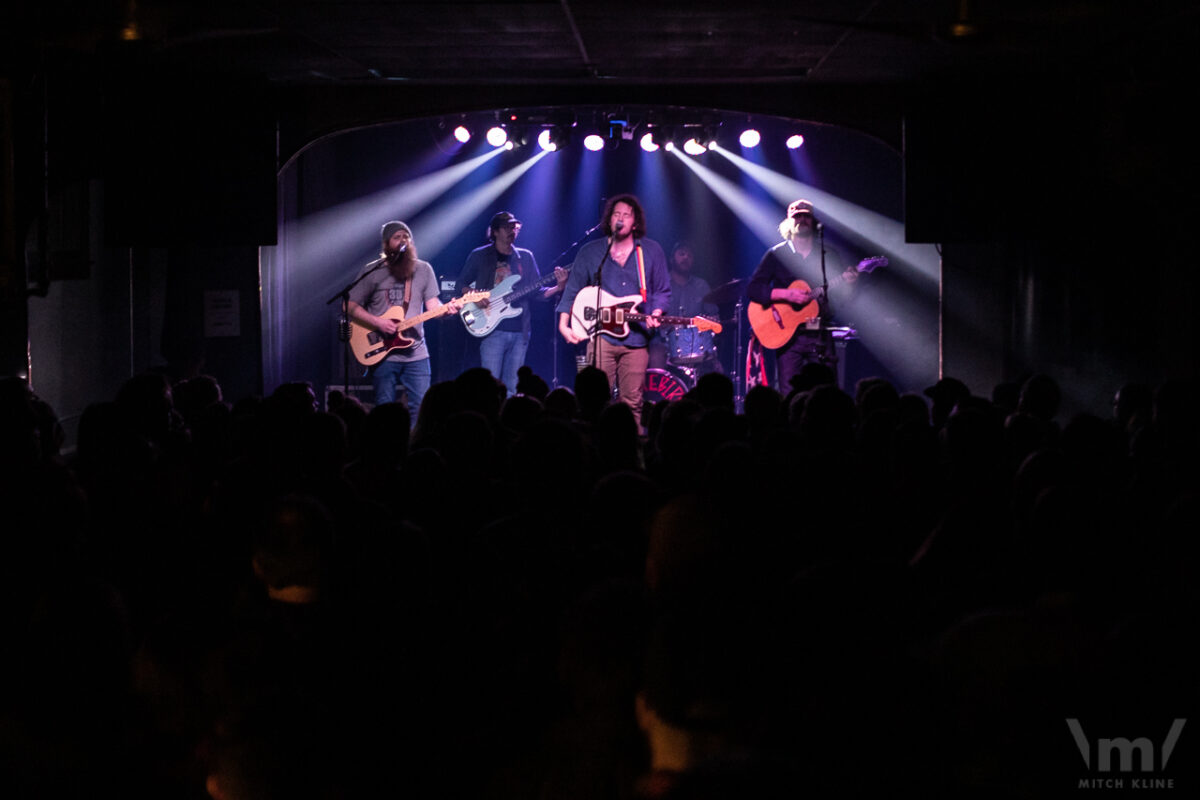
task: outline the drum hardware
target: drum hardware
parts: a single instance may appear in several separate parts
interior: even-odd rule
[[[734,279],[712,290],[702,298],[702,302],[707,303],[719,304],[733,302],[739,299],[743,295],[742,287],[745,281],[740,279]]]

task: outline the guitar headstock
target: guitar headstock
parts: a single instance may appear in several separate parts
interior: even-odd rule
[[[691,324],[700,331],[710,331],[716,334],[720,334],[722,330],[722,326],[719,322],[703,317],[696,316],[691,319]]]
[[[857,272],[862,273],[870,273],[880,267],[884,267],[888,266],[889,262],[888,258],[884,256],[877,256],[862,260],[856,267]]]

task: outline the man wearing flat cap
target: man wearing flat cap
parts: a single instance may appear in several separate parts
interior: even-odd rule
[[[457,284],[461,293],[471,289],[493,292],[491,297],[466,306],[463,315],[469,332],[486,331],[479,339],[480,364],[505,385],[509,397],[517,393],[518,371],[524,363],[530,339],[531,323],[527,306],[530,296],[523,291],[535,287],[536,296],[546,298],[559,292],[566,280],[567,272],[559,268],[554,271],[558,281],[550,287],[536,287],[541,276],[531,250],[514,246],[522,225],[521,220],[506,210],[493,215],[486,233],[488,243],[473,250],[467,258]],[[506,299],[514,292],[523,294],[510,302]],[[516,281],[508,280],[513,276],[519,276]]]
[[[384,223],[380,233],[382,250],[378,259],[365,265],[359,272],[359,280],[349,292],[348,309],[350,318],[364,328],[390,338],[400,334],[413,342],[408,346],[394,348],[383,359],[372,366],[372,378],[376,405],[395,401],[398,385],[405,390],[411,420],[415,424],[419,407],[432,379],[429,351],[424,336],[423,322],[401,330],[400,324],[404,319],[441,308],[438,283],[431,263],[419,259],[412,231],[405,222],[394,220]],[[448,303],[445,312],[452,313],[459,309],[459,300]],[[403,313],[387,313],[393,309],[402,309]]]
[[[746,295],[751,304],[751,319],[753,325],[757,303],[761,309],[781,308],[802,309],[816,299],[819,305],[816,330],[809,330],[806,325],[799,325],[787,341],[775,349],[779,390],[786,395],[792,390],[792,380],[806,363],[814,361],[829,362],[834,357],[832,340],[820,327],[828,325],[829,304],[821,289],[824,283],[823,275],[829,275],[831,286],[836,275],[849,285],[859,276],[853,267],[846,269],[841,255],[835,250],[826,250],[817,234],[818,226],[812,202],[799,198],[789,205],[786,218],[777,227],[783,240],[765,253],[747,284]],[[802,281],[808,288],[796,286],[796,281]]]

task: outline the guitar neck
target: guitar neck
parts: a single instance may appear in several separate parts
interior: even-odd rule
[[[500,299],[509,303],[515,302],[523,297],[557,281],[556,275],[552,272],[551,273],[528,285],[522,288],[514,290],[505,295]]]
[[[694,317],[661,316],[657,318],[661,324],[672,325],[689,326],[693,324]],[[633,321],[644,321],[652,316],[647,314],[635,312],[626,312],[624,315],[625,319]]]
[[[428,310],[414,317],[407,317],[399,323],[398,330],[405,330],[432,318],[446,314],[448,310],[448,306],[443,305],[431,310]]]

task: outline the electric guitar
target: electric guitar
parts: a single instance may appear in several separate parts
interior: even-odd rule
[[[520,315],[524,309],[513,305],[526,296],[557,281],[556,275],[552,272],[537,281],[514,291],[513,286],[523,278],[520,274],[512,274],[505,278],[490,290],[482,292],[482,299],[487,299],[489,304],[485,307],[479,306],[478,301],[465,304],[459,315],[465,325],[467,332],[477,337],[483,337],[490,333],[502,320]]]
[[[764,347],[771,349],[777,349],[783,346],[791,339],[798,327],[819,314],[819,299],[815,297],[801,307],[786,301],[775,301],[767,305],[755,302],[749,304],[747,310],[748,320],[755,335]],[[869,273],[880,267],[888,266],[888,259],[882,255],[862,260],[854,269],[859,273]],[[810,291],[809,283],[799,279],[792,282],[788,288]],[[831,287],[844,280],[843,275],[838,275],[830,283]]]
[[[570,323],[572,331],[579,337],[587,338],[599,333],[604,333],[617,338],[625,338],[629,332],[629,322],[645,321],[650,315],[630,310],[642,302],[641,295],[630,295],[623,297],[616,297],[595,286],[588,286],[581,289],[573,302]],[[688,317],[662,316],[657,318],[662,325],[693,326],[702,331],[711,331],[718,335],[722,329],[720,323],[702,316]]]
[[[351,320],[351,333],[349,342],[356,359],[365,366],[371,366],[382,360],[394,350],[402,350],[413,346],[418,340],[403,336],[404,331],[429,319],[449,313],[449,306],[444,305],[411,317],[405,318],[405,312],[402,306],[393,306],[379,316],[398,322],[398,330],[393,336],[387,336],[374,329],[363,325],[356,320]],[[467,292],[460,299],[473,303],[487,294],[482,292]]]

